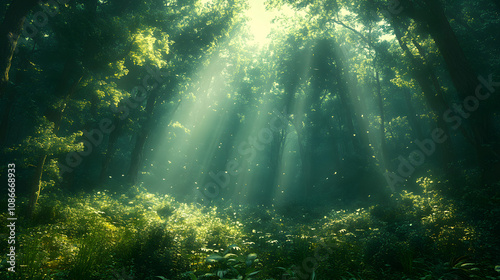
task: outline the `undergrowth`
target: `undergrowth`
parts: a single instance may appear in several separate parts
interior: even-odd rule
[[[228,204],[224,207],[206,207],[178,202],[169,196],[149,193],[143,189],[135,189],[123,195],[102,191],[71,197],[52,195],[43,197],[32,221],[20,230],[18,240],[17,273],[8,273],[6,259],[2,263],[1,279],[403,279],[500,279],[500,268],[493,254],[484,253],[494,249],[488,245],[491,236],[476,227],[453,201],[444,199],[434,187],[437,183],[428,178],[418,180],[421,187],[421,193],[404,192],[392,195],[389,202],[364,209],[332,210],[320,217],[303,211],[300,224],[297,217],[281,214],[278,207],[254,207]]]

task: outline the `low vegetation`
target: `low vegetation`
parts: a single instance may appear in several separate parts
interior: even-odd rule
[[[445,199],[438,190],[440,183],[422,177],[418,182],[421,189],[418,193],[405,192],[393,195],[389,202],[367,208],[339,210],[309,210],[297,211],[291,217],[282,206],[261,207],[245,207],[229,203],[224,207],[204,207],[177,202],[169,196],[149,193],[143,188],[137,188],[125,194],[115,194],[108,191],[100,191],[75,197],[52,193],[43,197],[32,223],[26,221],[19,234],[19,270],[16,274],[1,272],[1,279],[411,279],[500,279],[500,269],[494,229],[498,229],[497,211],[488,211],[488,204],[484,205],[482,222],[467,216],[468,211],[458,208],[467,206]]]

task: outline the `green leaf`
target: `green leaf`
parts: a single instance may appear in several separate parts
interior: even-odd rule
[[[247,266],[250,266],[254,261],[257,257],[258,256],[254,253],[252,253],[248,255],[245,263],[246,263]]]
[[[193,280],[197,280],[198,279],[196,275],[195,276],[194,272],[190,271],[185,274],[189,275],[189,277]]]
[[[242,249],[238,246],[233,244],[233,245],[228,246],[226,250],[225,250],[223,254],[226,254],[230,252],[232,248],[233,249],[238,251]]]
[[[253,253],[252,253],[247,256],[247,260],[252,260],[252,261],[256,259],[257,258],[257,254]]]
[[[235,254],[230,253],[228,254],[227,254],[223,257],[226,259],[231,258],[235,258],[239,257]]]
[[[217,254],[213,254],[208,257],[207,256],[206,262],[212,263],[217,262],[218,262],[224,259],[223,257]]]
[[[257,274],[261,271],[259,269],[258,271],[254,271],[254,272],[248,274],[247,276],[252,276]]]

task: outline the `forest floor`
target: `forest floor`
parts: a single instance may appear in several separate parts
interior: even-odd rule
[[[17,238],[18,252],[16,273],[8,273],[6,259],[2,263],[1,279],[322,279],[500,279],[498,238],[495,234],[499,227],[497,197],[489,197],[475,209],[465,211],[462,206],[441,196],[430,179],[421,180],[422,190],[420,194],[405,192],[393,195],[389,204],[349,210],[313,209],[297,205],[284,207],[242,206],[229,203],[225,206],[204,207],[178,202],[169,196],[149,193],[144,189],[134,189],[122,195],[100,190],[90,194],[66,196],[54,193],[43,196],[32,222],[21,221]],[[480,220],[469,217],[480,212]],[[8,236],[5,227],[1,233],[3,237]],[[3,256],[8,253],[3,245]]]

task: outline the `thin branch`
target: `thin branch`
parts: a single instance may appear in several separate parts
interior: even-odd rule
[[[333,22],[342,26],[345,28],[350,30],[356,34],[368,45],[375,50],[376,50],[375,46],[373,45],[369,39],[360,32],[353,28],[347,25],[341,21],[333,19],[332,18],[332,22]]]

